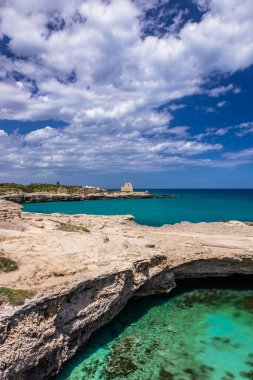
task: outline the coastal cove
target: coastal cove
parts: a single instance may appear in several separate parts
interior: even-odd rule
[[[121,380],[175,380],[179,379],[190,380],[235,380],[252,379],[253,359],[253,321],[252,316],[253,306],[253,297],[252,278],[247,287],[235,288],[233,280],[211,280],[208,287],[204,287],[206,281],[198,281],[198,287],[185,287],[179,286],[168,295],[144,298],[130,301],[122,312],[110,323],[94,334],[88,343],[70,362],[66,364],[55,380],[106,380],[110,379]]]
[[[135,224],[131,216],[107,216],[22,213],[20,205],[11,202],[1,201],[0,226],[0,234],[2,241],[2,264],[0,296],[1,307],[0,322],[0,380],[48,380],[59,373],[67,361],[74,357],[80,348],[93,342],[94,333],[109,323],[136,297],[156,296],[160,294],[167,294],[168,304],[161,305],[161,325],[157,327],[157,334],[164,329],[167,338],[160,343],[165,344],[169,335],[177,331],[172,314],[169,321],[162,311],[174,303],[169,294],[179,285],[187,280],[198,279],[202,282],[207,278],[211,278],[212,287],[216,287],[219,278],[230,277],[236,274],[246,278],[253,275],[252,247],[253,243],[253,226],[247,223],[233,221],[225,223],[182,223],[158,228]],[[142,357],[142,348],[149,351],[150,347],[139,343],[138,337],[130,340],[126,337],[127,341],[119,344],[112,354],[111,371],[116,374],[118,360],[130,345],[133,351],[138,347],[138,359]],[[247,344],[243,349],[244,355],[238,367],[233,369],[233,373],[250,373],[250,369],[245,364],[250,351]],[[182,302],[179,308],[182,318],[194,318],[195,305],[187,311]],[[208,297],[210,301],[215,299],[225,305],[226,295],[211,293]],[[206,294],[199,292],[191,297],[202,309],[201,303]],[[240,293],[237,298],[240,305],[245,298],[250,297],[246,304],[251,307],[251,293],[244,294]],[[172,377],[158,367],[155,371],[164,379]],[[176,344],[182,342],[179,334],[177,339],[170,344],[175,347],[174,358],[177,352]],[[156,324],[151,299],[150,310],[154,327]],[[144,380],[137,375],[130,380]],[[242,321],[247,318],[242,310]],[[165,371],[173,373],[166,365]],[[191,366],[192,358],[188,358]],[[9,272],[10,264],[13,270]],[[128,319],[125,328],[128,329]],[[164,351],[161,345],[159,350]],[[218,333],[213,337],[219,337]]]
[[[239,189],[231,190],[203,190],[151,189],[149,194],[158,196],[165,195],[175,195],[175,198],[141,199],[114,199],[64,202],[26,203],[23,210],[29,212],[44,213],[48,214],[53,213],[76,214],[111,215],[134,215],[136,223],[154,226],[160,226],[164,224],[172,224],[187,221],[195,223],[202,222],[208,222],[236,220],[253,222],[253,190],[247,189],[243,190]]]
[[[253,0],[38,0],[0,0],[0,325],[0,380],[253,380],[253,28]]]

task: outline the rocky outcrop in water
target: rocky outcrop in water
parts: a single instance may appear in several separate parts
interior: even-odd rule
[[[154,195],[144,192],[121,192],[123,193],[117,192],[113,193],[109,192],[99,192],[101,193],[73,194],[66,194],[62,193],[54,194],[49,193],[17,194],[11,194],[2,196],[2,199],[10,201],[17,203],[27,203],[50,202],[77,201],[90,200],[95,200],[118,199],[140,199],[145,198],[149,199],[156,198],[176,198],[172,195]]]

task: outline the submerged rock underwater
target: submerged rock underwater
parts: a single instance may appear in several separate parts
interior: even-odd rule
[[[126,379],[135,380],[228,380],[253,379],[253,289],[195,289],[187,290],[179,288],[170,295],[150,297],[131,301],[121,313],[109,324],[94,334],[87,345],[67,364],[55,380],[121,380]]]

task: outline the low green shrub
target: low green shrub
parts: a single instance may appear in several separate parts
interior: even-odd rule
[[[0,256],[0,272],[9,272],[14,271],[18,269],[18,266],[15,261],[12,260],[6,257]]]
[[[90,232],[90,230],[86,227],[74,225],[66,223],[60,222],[58,226],[58,229],[66,232]]]
[[[4,287],[0,287],[0,305],[5,302],[7,302],[11,304],[12,305],[16,306],[24,304],[25,300],[31,298],[35,295],[35,292],[33,291],[24,290],[20,289],[15,289]]]

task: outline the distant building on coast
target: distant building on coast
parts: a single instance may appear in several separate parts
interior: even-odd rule
[[[132,193],[133,191],[133,187],[131,183],[125,183],[121,188],[121,192],[125,192]]]

